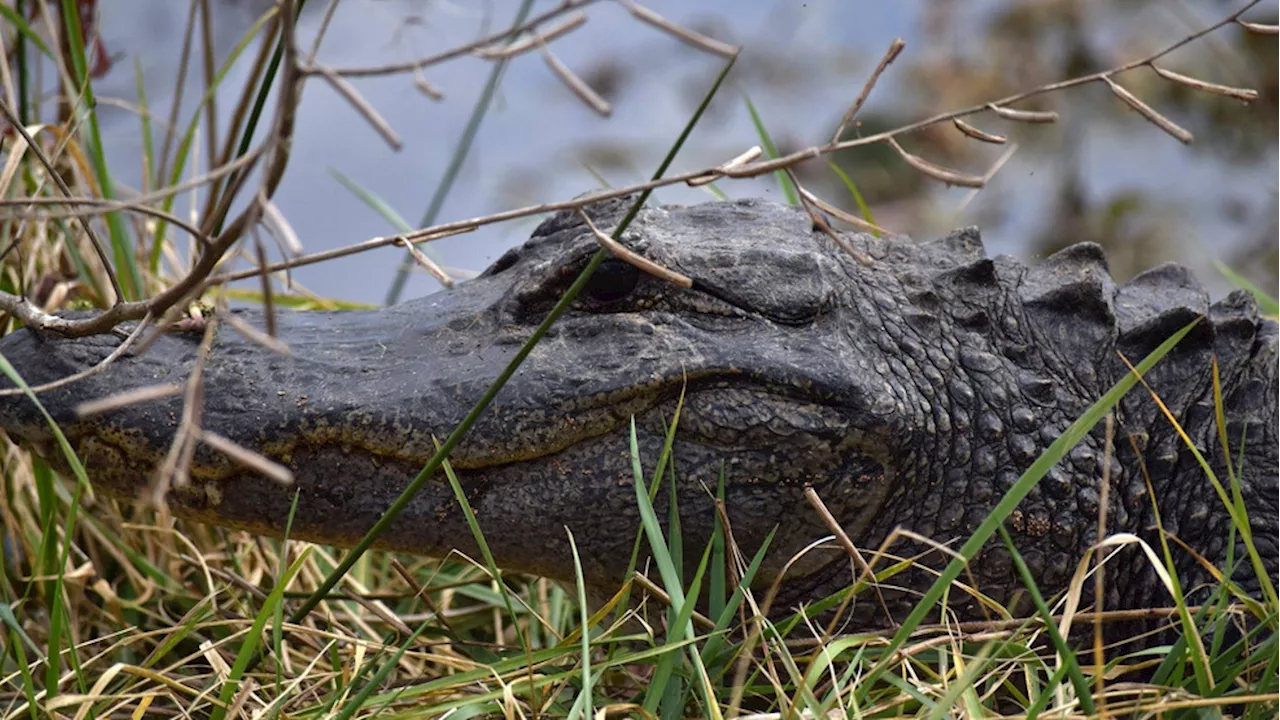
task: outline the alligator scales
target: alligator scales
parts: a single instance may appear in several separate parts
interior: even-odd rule
[[[588,584],[606,590],[622,582],[638,523],[627,437],[634,416],[642,458],[652,464],[683,396],[673,456],[685,547],[701,547],[717,522],[712,496],[722,469],[733,538],[749,556],[775,526],[779,531],[757,584],[769,585],[791,557],[830,532],[803,496],[811,485],[857,547],[874,549],[898,527],[954,546],[964,540],[1043,450],[1127,371],[1121,355],[1135,362],[1197,317],[1205,317],[1145,378],[1223,479],[1229,477],[1214,415],[1213,362],[1221,379],[1226,431],[1258,551],[1273,578],[1277,568],[1277,328],[1242,290],[1213,303],[1185,268],[1165,264],[1117,286],[1097,245],[1081,242],[1029,267],[1010,257],[988,258],[973,228],[927,243],[846,233],[852,254],[814,227],[804,211],[756,201],[644,209],[622,238],[628,248],[694,280],[685,290],[610,258],[450,457],[500,566],[567,580],[574,571],[564,526],[574,530]],[[400,305],[368,312],[280,312],[277,331],[293,355],[275,354],[221,325],[204,371],[202,426],[276,460],[296,473],[295,487],[283,487],[202,446],[190,470],[192,482],[167,497],[176,515],[256,533],[280,534],[296,489],[295,537],[344,546],[359,540],[490,385],[599,246],[575,214],[560,214],[472,282]],[[1248,561],[1226,569],[1230,519],[1206,475],[1146,389],[1137,385],[1116,408],[1114,448],[1107,450],[1101,424],[1032,490],[1006,524],[1044,593],[1061,592],[1096,534],[1103,477],[1108,480],[1108,528],[1157,543],[1152,497],[1166,531],[1256,595],[1260,584]],[[81,420],[73,410],[80,402],[187,377],[197,354],[200,334],[170,332],[140,356],[124,356],[100,374],[41,396],[102,492],[129,500],[148,487],[181,419],[182,397],[145,402]],[[434,477],[381,539],[381,547],[430,555],[477,550],[446,479]],[[32,385],[58,379],[96,364],[121,342],[110,334],[72,340],[21,329],[0,341],[0,351]],[[784,573],[777,605],[788,608],[847,586],[855,571],[842,549],[810,550]],[[1170,605],[1145,560],[1131,552],[1110,563],[1106,605],[1110,608]],[[28,399],[2,397],[0,425],[12,438],[56,459],[49,428]],[[989,543],[970,571],[984,594],[1005,601],[1022,587],[1001,543]],[[884,596],[891,612],[904,614],[932,579],[922,571],[898,576]],[[1172,542],[1183,588],[1204,587],[1213,577],[1190,552]],[[612,227],[625,207],[617,201],[591,207],[597,226]],[[898,541],[889,552],[910,557],[925,547]],[[261,311],[235,310],[246,321],[262,327]],[[935,550],[919,562],[939,567],[947,559]],[[881,605],[862,602],[872,623]],[[954,594],[961,614],[978,612]]]

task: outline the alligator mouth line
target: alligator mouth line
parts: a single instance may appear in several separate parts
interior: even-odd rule
[[[510,410],[496,402],[488,411],[503,419],[502,424],[512,429],[510,436],[480,439],[470,432],[449,459],[454,468],[475,472],[550,458],[580,443],[606,437],[625,427],[632,417],[641,420],[656,411],[665,411],[660,423],[679,421],[677,407],[687,413],[689,401],[701,394],[722,391],[744,391],[759,402],[785,402],[837,410],[838,404],[817,402],[800,387],[748,380],[740,371],[719,369],[693,372],[572,400],[571,406],[531,412]],[[381,461],[424,466],[434,454],[437,440],[441,441],[457,426],[441,427],[438,434],[372,422],[328,422],[278,434],[253,449],[288,466],[300,451],[321,448],[335,448],[365,454]],[[157,445],[90,421],[80,421],[79,444],[89,439],[138,468],[159,468],[169,451],[168,445]],[[216,480],[244,470],[223,456],[196,453],[187,471],[193,479]],[[685,413],[681,439],[729,453],[744,449],[698,430]],[[38,446],[45,457],[60,457],[61,452],[43,427],[24,438]],[[882,444],[871,438],[854,444],[867,455],[883,452]]]
[[[581,443],[608,436],[625,427],[632,417],[639,419],[665,407],[670,410],[664,421],[677,420],[677,406],[700,394],[723,390],[742,390],[766,401],[771,399],[812,404],[812,399],[803,398],[800,388],[788,393],[783,387],[749,381],[736,371],[708,370],[574,399],[570,406],[528,413],[524,410],[510,411],[496,401],[487,411],[504,419],[504,424],[514,428],[512,444],[502,443],[503,438],[476,440],[469,432],[451,455],[450,464],[459,470],[480,471],[548,458]],[[366,426],[363,434],[351,432],[351,427],[331,426],[299,432],[290,439],[277,438],[263,448],[269,456],[287,457],[303,446],[322,447],[338,445],[389,461],[424,466],[434,454],[435,441],[441,441],[457,427],[453,424],[424,442],[405,436],[375,442]],[[687,427],[682,439],[729,452],[736,449],[709,436],[690,432]],[[522,415],[536,414],[544,418],[535,424],[521,426]],[[524,435],[525,441],[521,443],[516,435]]]

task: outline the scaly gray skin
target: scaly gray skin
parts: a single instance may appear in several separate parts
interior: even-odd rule
[[[564,580],[573,576],[565,525],[575,532],[588,584],[609,589],[621,581],[638,526],[626,434],[634,414],[642,456],[652,468],[683,389],[674,459],[686,548],[700,548],[714,525],[713,489],[723,466],[733,537],[749,556],[775,525],[779,535],[758,584],[770,583],[790,556],[829,532],[802,496],[808,482],[860,548],[875,548],[898,526],[958,547],[1041,451],[1126,371],[1117,352],[1135,361],[1202,313],[1206,319],[1146,378],[1226,481],[1214,420],[1211,359],[1217,359],[1232,450],[1242,461],[1240,482],[1259,550],[1272,577],[1277,569],[1277,329],[1242,291],[1212,305],[1186,269],[1166,264],[1117,287],[1097,245],[1079,243],[1030,268],[1009,257],[986,258],[975,229],[927,244],[846,234],[860,259],[844,252],[800,211],[757,201],[644,210],[623,237],[628,247],[694,279],[691,291],[642,275],[612,259],[500,394],[451,458],[500,565]],[[542,319],[598,246],[574,215],[560,215],[544,223],[527,243],[460,288],[376,312],[280,312],[279,333],[294,357],[277,356],[222,325],[205,370],[202,426],[291,467],[300,493],[294,536],[337,545],[353,544],[419,470]],[[139,496],[167,451],[183,407],[180,397],[140,404],[82,421],[72,414],[77,403],[187,376],[197,352],[199,333],[168,333],[141,357],[125,357],[101,374],[41,397],[85,462],[97,490],[127,499]],[[1140,462],[1148,469],[1165,527],[1215,566],[1225,564],[1229,519],[1201,469],[1146,392],[1138,387],[1118,407],[1108,527],[1136,533],[1158,548]],[[1043,591],[1059,592],[1095,536],[1104,454],[1101,425],[1033,490],[1007,523]],[[192,484],[169,494],[178,515],[264,534],[281,534],[293,493],[204,447],[196,454]],[[431,555],[477,550],[443,475],[432,480],[380,542],[383,547]],[[55,380],[95,364],[120,342],[110,335],[69,341],[22,330],[0,341],[0,350],[32,384]],[[813,551],[788,571],[778,603],[783,609],[840,588],[851,580],[851,562],[838,548]],[[1143,560],[1134,552],[1111,566],[1108,608],[1170,604]],[[27,399],[0,398],[0,428],[54,459],[49,429]],[[992,543],[971,569],[987,595],[1006,601],[1020,586],[1004,548]],[[896,577],[887,602],[901,615],[931,580],[924,572]],[[1206,583],[1211,576],[1174,544],[1184,588]],[[623,205],[612,201],[591,210],[606,231],[619,218]],[[1233,577],[1255,595],[1260,585],[1246,562]],[[861,603],[865,623],[884,622],[878,603]],[[953,605],[964,615],[979,612],[956,593]],[[239,316],[262,328],[261,312],[245,310]],[[904,555],[922,548],[901,542],[892,549]]]

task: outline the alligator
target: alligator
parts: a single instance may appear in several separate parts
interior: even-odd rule
[[[860,569],[837,543],[816,543],[832,531],[805,495],[810,487],[866,559],[889,538],[887,553],[937,567],[948,558],[938,547],[963,542],[1047,446],[1138,361],[1181,328],[1200,320],[1115,408],[1111,444],[1101,423],[1041,479],[1005,523],[1042,593],[1060,593],[1097,536],[1100,512],[1111,532],[1133,533],[1159,551],[1157,508],[1184,589],[1207,588],[1218,571],[1257,597],[1263,584],[1189,440],[1224,484],[1234,473],[1266,574],[1277,573],[1277,323],[1260,315],[1251,294],[1239,290],[1214,303],[1187,269],[1167,263],[1118,285],[1098,244],[1079,243],[1029,266],[1009,256],[987,257],[977,229],[961,229],[932,242],[830,231],[801,210],[757,200],[645,208],[620,238],[625,248],[693,280],[687,289],[614,257],[607,259],[450,456],[450,461],[500,567],[565,580],[575,577],[568,528],[572,530],[589,587],[617,589],[627,569],[639,522],[629,441],[633,422],[640,456],[652,468],[675,421],[670,475],[655,503],[661,510],[676,492],[685,547],[701,548],[719,521],[715,494],[719,482],[732,539],[748,557],[777,529],[756,585],[777,584],[775,607],[790,609],[848,586]],[[172,488],[166,501],[179,517],[260,534],[281,535],[296,491],[292,537],[339,546],[356,544],[496,378],[600,246],[580,214],[561,212],[471,282],[399,305],[371,311],[277,312],[277,334],[292,354],[280,354],[222,323],[204,360],[200,425],[291,469],[295,482],[285,486],[202,444],[191,459],[188,483]],[[126,501],[143,496],[168,452],[184,412],[181,395],[149,400],[82,418],[74,410],[82,402],[188,377],[200,353],[201,333],[170,331],[139,354],[127,353],[100,373],[39,396],[81,458],[96,489]],[[443,475],[432,478],[377,543],[382,548],[433,556],[478,550],[451,487]],[[120,345],[114,334],[72,339],[23,328],[0,340],[0,352],[31,385],[53,381],[92,367]],[[1142,553],[1125,551],[1109,562],[1104,602],[1108,609],[1168,606],[1171,602]],[[988,599],[1017,600],[1024,588],[1004,544],[991,541],[970,565],[968,578]],[[57,463],[60,453],[43,416],[27,398],[0,396],[0,429]],[[861,602],[866,625],[906,614],[932,578],[924,570],[896,575],[878,602]],[[599,228],[614,228],[626,204],[605,200],[587,208]],[[984,612],[977,600],[954,593],[951,608],[964,617]],[[261,310],[234,309],[242,320],[262,328]],[[1230,453],[1220,445],[1218,397]],[[1186,432],[1182,438],[1153,395]]]

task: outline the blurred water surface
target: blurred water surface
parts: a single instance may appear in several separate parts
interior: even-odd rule
[[[1136,117],[1089,124],[1090,103],[1116,103],[1103,88],[1075,91],[1077,116],[1063,129],[1018,128],[1019,137],[1041,132],[1074,142],[1020,151],[977,198],[906,173],[895,159],[867,152],[865,168],[881,162],[886,185],[912,184],[914,189],[875,203],[876,219],[891,229],[927,238],[954,225],[981,224],[991,251],[1033,255],[1064,198],[1075,192],[1104,201],[1135,189],[1168,205],[1157,210],[1159,246],[1138,264],[1175,257],[1203,269],[1210,258],[1246,258],[1276,200],[1276,155],[1273,135],[1264,153],[1228,162],[1202,148],[1182,146]],[[600,186],[597,172],[615,186],[640,181],[651,173],[724,62],[634,19],[618,4],[601,2],[586,8],[587,25],[552,44],[555,55],[614,102],[609,119],[593,114],[556,79],[536,52],[517,57],[509,66],[496,99],[438,221],[457,220],[539,202],[565,199]],[[793,150],[826,139],[893,37],[905,38],[908,48],[877,88],[864,116],[919,118],[932,93],[911,61],[955,51],[940,44],[935,2],[770,2],[653,0],[646,5],[670,19],[745,48],[729,84],[676,163],[677,171],[720,163],[759,142],[742,97],[748,93],[781,146]],[[332,176],[337,170],[383,198],[413,225],[419,223],[490,70],[489,62],[469,56],[427,69],[424,77],[446,94],[439,102],[416,90],[410,74],[352,79],[353,84],[404,141],[396,152],[329,85],[314,77],[305,87],[288,171],[275,199],[310,253],[394,232],[388,224]],[[136,104],[135,66],[141,74],[153,116],[168,117],[189,4],[170,0],[116,0],[101,4],[101,35],[115,62],[95,88],[104,102],[104,133],[117,180],[136,188],[141,184],[141,126],[135,112],[108,104]],[[519,2],[462,3],[419,0],[343,0],[316,60],[332,67],[374,66],[431,54],[507,27]],[[382,302],[404,251],[385,249],[297,270],[296,279],[322,295],[370,303]],[[434,244],[432,252],[448,266],[479,270],[529,233],[535,220],[492,227]],[[221,61],[270,4],[261,0],[225,0],[215,3],[212,37]],[[225,127],[255,48],[251,47],[231,71],[216,100],[221,127]],[[773,179],[719,183],[730,196],[782,197]],[[982,26],[1004,3],[957,3],[956,21]],[[311,47],[325,4],[312,0],[298,25],[303,48]],[[713,199],[705,190],[680,186],[658,191],[658,201],[688,203]],[[194,67],[181,99],[185,124],[204,89]],[[1172,20],[1161,44],[1128,50],[1116,63],[1176,40],[1190,31]],[[406,287],[405,298],[439,289],[432,277],[415,271]],[[1211,21],[1225,12],[1218,3],[1207,3],[1192,20]],[[805,176],[827,175],[823,192],[839,193],[831,173],[818,165]],[[1087,180],[1080,188],[1063,188],[1067,170]],[[980,173],[997,152],[963,169]],[[534,13],[555,7],[540,1]]]

